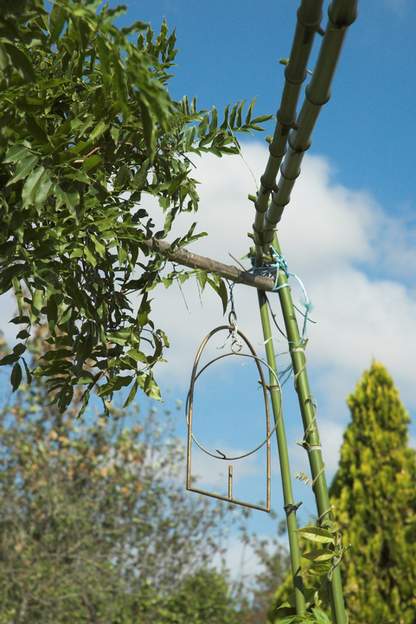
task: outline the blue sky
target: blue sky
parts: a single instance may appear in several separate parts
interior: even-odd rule
[[[339,445],[348,419],[345,398],[373,357],[382,360],[390,370],[412,415],[416,410],[412,353],[416,346],[416,225],[413,146],[416,138],[414,65],[416,57],[415,21],[416,5],[410,0],[369,0],[359,3],[359,17],[347,35],[328,105],[322,110],[301,177],[278,230],[289,267],[303,278],[315,307],[313,316],[318,325],[310,327],[309,362],[313,391],[318,403],[323,447],[330,478],[335,471]],[[259,115],[277,111],[283,84],[283,67],[277,61],[289,54],[298,4],[290,0],[253,2],[231,0],[197,3],[186,0],[125,0],[129,10],[121,22],[149,21],[157,30],[164,16],[177,33],[179,53],[170,88],[173,97],[196,96],[201,106],[222,108],[228,103],[256,98]],[[228,253],[242,257],[249,243],[245,233],[251,228],[253,209],[245,197],[256,190],[246,163],[259,179],[267,157],[264,136],[243,137],[244,163],[240,157],[198,160],[195,177],[200,180],[201,207],[197,218],[200,230],[207,230],[210,236],[194,245],[193,250],[231,263]],[[257,445],[263,435],[262,412],[256,374],[252,364],[237,362],[233,365],[221,365],[201,382],[196,404],[198,434],[213,448],[244,450]],[[223,321],[218,300],[208,293],[200,299],[195,283],[186,283],[181,294],[176,288],[156,293],[156,319],[169,333],[172,347],[158,374],[168,403],[185,398],[194,352],[204,334]],[[292,459],[292,472],[307,469],[303,452],[295,442],[303,437],[291,380],[284,391],[285,416]],[[238,286],[235,293],[240,327],[248,334],[261,354],[262,346],[255,291]],[[255,501],[264,496],[259,457],[235,468],[238,493]],[[197,460],[198,472],[205,472],[212,488],[226,484],[217,467],[202,458]],[[273,443],[273,506],[282,518],[281,490],[275,450]],[[302,521],[315,510],[309,488],[296,480],[296,498],[304,501]],[[253,514],[252,527],[264,535],[272,535],[276,524],[261,512]],[[234,544],[229,563],[239,562],[239,545]],[[312,70],[320,41],[317,36],[310,66]],[[285,351],[285,343],[275,336],[276,350]],[[2,314],[3,323],[12,313],[8,303]],[[190,221],[184,218],[177,225],[179,233]],[[183,420],[178,421],[178,432],[184,436],[185,428]],[[278,361],[283,369],[286,355]],[[272,132],[271,122],[265,135]]]
[[[412,78],[416,47],[413,30],[416,8],[412,0],[368,0],[359,4],[359,17],[349,31],[332,90],[333,98],[322,113],[313,141],[312,153],[323,153],[331,159],[339,170],[340,180],[348,186],[370,188],[375,197],[392,211],[413,202],[411,145],[415,132],[413,109],[415,85]],[[283,69],[277,59],[288,56],[295,24],[298,2],[286,0],[278,2],[264,1],[256,4],[243,0],[213,1],[201,6],[186,0],[127,1],[128,12],[126,20],[138,18],[148,21],[157,28],[163,16],[177,32],[179,55],[171,90],[174,96],[196,95],[203,106],[223,106],[232,101],[257,97],[259,111],[271,113],[277,110],[283,82]],[[311,61],[311,70],[319,42],[319,36],[314,47],[315,53]],[[323,23],[327,20],[325,7]]]
[[[416,6],[409,1],[370,1],[360,3],[358,20],[349,30],[332,89],[332,98],[319,117],[302,182],[281,224],[281,240],[290,266],[310,285],[319,328],[312,328],[310,366],[313,388],[320,410],[322,440],[330,477],[334,474],[341,435],[349,417],[344,400],[373,356],[385,362],[397,382],[410,411],[414,413],[416,398],[412,394],[411,360],[404,352],[415,344],[414,315],[416,311],[414,270],[416,266],[414,250],[416,225],[412,143],[416,133],[414,116],[415,86],[412,78],[416,47],[412,26],[416,17]],[[256,97],[259,114],[276,112],[283,84],[283,68],[277,60],[288,56],[294,28],[297,3],[286,1],[256,3],[229,1],[198,5],[185,0],[153,2],[128,2],[128,17],[148,20],[157,28],[163,16],[177,32],[179,53],[170,92],[177,98],[196,95],[201,105],[223,107],[228,103]],[[199,223],[210,235],[194,249],[227,261],[229,251],[242,255],[248,243],[244,235],[253,219],[245,194],[254,190],[247,167],[238,159],[230,165],[214,160],[198,166],[198,179],[202,180]],[[253,394],[259,402],[254,369],[237,365],[215,371],[201,385],[201,393],[197,402],[200,432],[210,445],[246,449],[261,437],[261,405],[252,408]],[[170,388],[171,396],[183,398],[195,348],[205,332],[222,321],[218,303],[206,296],[201,307],[195,286],[189,284],[184,290],[189,311],[184,306],[178,293],[161,294],[160,322],[168,326],[173,343],[169,359],[161,374],[162,385]],[[290,381],[283,397],[294,472],[308,469],[297,442],[301,437],[300,420]],[[262,350],[258,327],[255,293],[238,287],[236,303],[243,307],[241,324]],[[242,492],[253,499],[262,488],[259,458],[236,470]],[[258,177],[267,158],[260,135],[245,140],[245,158]],[[304,502],[302,520],[315,510],[309,488],[295,480],[296,497]],[[197,466],[211,476],[210,485],[225,484],[225,472],[217,479],[219,469],[209,460],[200,461]],[[252,521],[254,529],[268,535],[274,531],[274,522],[257,512]],[[281,513],[280,476],[273,456],[273,506]],[[247,213],[239,235],[230,226],[235,210]],[[319,45],[318,36],[310,65],[312,70]],[[175,322],[165,309],[174,310]],[[284,345],[276,342],[277,350],[284,350]],[[221,210],[212,206],[221,202]],[[327,271],[332,262],[336,269]]]

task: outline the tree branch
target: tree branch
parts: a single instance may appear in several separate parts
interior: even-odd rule
[[[170,260],[176,263],[195,269],[201,269],[208,272],[215,273],[220,276],[231,281],[244,284],[265,291],[272,291],[275,285],[274,280],[271,278],[255,275],[232,265],[228,265],[207,257],[192,253],[186,249],[180,248],[176,249],[172,249],[171,244],[166,241],[153,239],[149,239],[142,242],[151,250],[160,252]]]

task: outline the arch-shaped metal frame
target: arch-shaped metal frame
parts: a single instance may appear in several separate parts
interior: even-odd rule
[[[261,364],[262,360],[258,357],[254,348],[246,336],[233,325],[223,325],[217,327],[208,333],[199,346],[194,361],[186,404],[187,426],[187,456],[186,489],[190,491],[228,502],[253,509],[270,512],[271,498],[271,453],[270,444],[271,430],[268,388]],[[224,454],[215,454],[210,452],[199,443],[193,435],[192,427],[193,421],[193,400],[196,381],[207,368],[219,360],[231,356],[240,356],[251,357],[255,362],[259,375],[264,399],[266,428],[266,440],[253,450],[238,457],[228,457]],[[198,488],[192,487],[192,448],[193,442],[207,454],[221,461],[236,461],[258,450],[266,444],[266,505],[256,505],[252,503],[234,498],[232,494],[232,485],[233,479],[232,464],[228,468],[228,495],[226,496]],[[200,360],[209,340],[220,331],[226,331],[241,338],[250,352],[245,354],[235,351],[230,352],[213,359],[198,370]]]

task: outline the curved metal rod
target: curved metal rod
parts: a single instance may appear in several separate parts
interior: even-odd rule
[[[276,430],[276,426],[274,426],[266,438],[255,448],[243,454],[235,456],[229,456],[217,448],[215,453],[203,445],[198,439],[193,432],[191,433],[192,439],[201,451],[210,456],[216,459],[223,460],[236,461],[247,457],[259,451],[268,441]],[[223,354],[209,361],[203,368],[199,370],[194,379],[195,383],[200,376],[209,366],[222,359],[231,356],[236,356],[247,357],[253,359],[267,367],[273,375],[275,379],[281,396],[282,392],[281,385],[278,375],[276,373],[263,359],[248,353],[234,352],[228,352],[230,353]],[[186,406],[188,407],[189,392],[186,401]]]
[[[197,351],[194,361],[186,404],[188,432],[187,465],[187,488],[192,490],[191,477],[191,454],[192,442],[195,442],[200,449],[212,457],[219,459],[233,461],[248,456],[260,449],[266,444],[267,448],[267,507],[269,507],[270,491],[271,466],[270,453],[270,438],[272,434],[270,423],[270,411],[268,397],[268,388],[261,364],[262,360],[257,355],[254,348],[251,343],[241,330],[230,325],[221,325],[210,331],[201,343]],[[204,447],[194,436],[192,430],[193,408],[193,401],[195,384],[200,375],[213,363],[231,355],[239,355],[244,357],[250,357],[255,360],[256,365],[260,378],[260,382],[262,389],[265,409],[266,427],[266,439],[255,449],[243,455],[234,457],[228,457],[223,453],[219,452],[220,454],[213,453]],[[246,345],[250,352],[249,354],[244,354],[233,352],[221,355],[204,365],[202,369],[198,371],[200,360],[208,342],[213,336],[222,331],[227,331],[231,334],[238,335]],[[280,382],[275,372],[273,372],[280,391]]]

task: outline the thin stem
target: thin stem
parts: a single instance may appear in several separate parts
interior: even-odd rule
[[[284,423],[282,416],[280,390],[276,383],[277,368],[272,336],[269,313],[265,292],[259,290],[258,294],[262,326],[265,345],[267,363],[270,368],[270,394],[275,424],[284,500],[284,505],[286,513],[289,542],[291,565],[295,595],[296,613],[302,616],[305,612],[305,603],[303,582],[301,574],[301,558],[299,544],[297,520],[296,515],[297,506],[294,501],[292,489],[291,476],[286,435]]]

